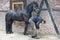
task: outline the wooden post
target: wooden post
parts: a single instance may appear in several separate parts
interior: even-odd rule
[[[27,5],[27,0],[24,0],[24,9]]]
[[[11,0],[10,1],[10,11],[12,8],[11,3],[12,5]]]

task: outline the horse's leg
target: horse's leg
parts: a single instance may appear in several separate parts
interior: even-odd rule
[[[11,14],[8,12],[5,16],[6,28],[6,33],[12,33],[12,27],[13,19],[12,21],[13,17],[12,19],[12,14]]]
[[[10,23],[6,22],[6,33],[9,33],[9,24]]]
[[[6,21],[6,33],[12,33],[12,25],[13,21]]]
[[[29,22],[25,22],[25,24],[24,35],[27,35],[28,23]]]
[[[10,33],[14,33],[12,31],[12,24],[13,22],[12,19],[9,25],[11,26],[9,28],[11,29],[9,29]]]
[[[25,23],[24,35],[27,35],[27,31],[29,22],[29,18],[27,14],[23,14],[23,16]]]

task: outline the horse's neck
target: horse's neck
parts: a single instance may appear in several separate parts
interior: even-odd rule
[[[27,10],[27,13],[32,13],[32,11],[31,10]]]
[[[23,10],[25,10],[28,15],[29,13],[29,17],[31,17],[31,15],[32,11],[26,8]]]
[[[32,12],[29,12],[29,17],[33,16],[32,15]]]

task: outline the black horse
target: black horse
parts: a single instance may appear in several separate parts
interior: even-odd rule
[[[25,7],[26,8],[20,11],[10,10],[9,10],[5,16],[6,28],[6,33],[13,33],[12,30],[12,23],[15,21],[24,21],[25,22],[25,26],[24,35],[28,34],[27,33],[27,30],[29,22],[29,18],[31,17],[32,10],[33,11],[37,12],[36,8],[37,10],[38,6],[37,2],[33,2],[31,3]]]

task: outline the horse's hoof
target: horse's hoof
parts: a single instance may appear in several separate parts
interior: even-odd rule
[[[29,35],[26,33],[24,33],[24,35]]]
[[[6,34],[10,34],[10,32],[6,32]]]
[[[14,32],[6,32],[6,34],[12,34]]]
[[[9,34],[9,31],[6,31],[6,34]]]
[[[13,32],[10,32],[11,35]]]
[[[28,34],[23,34],[26,35]]]

